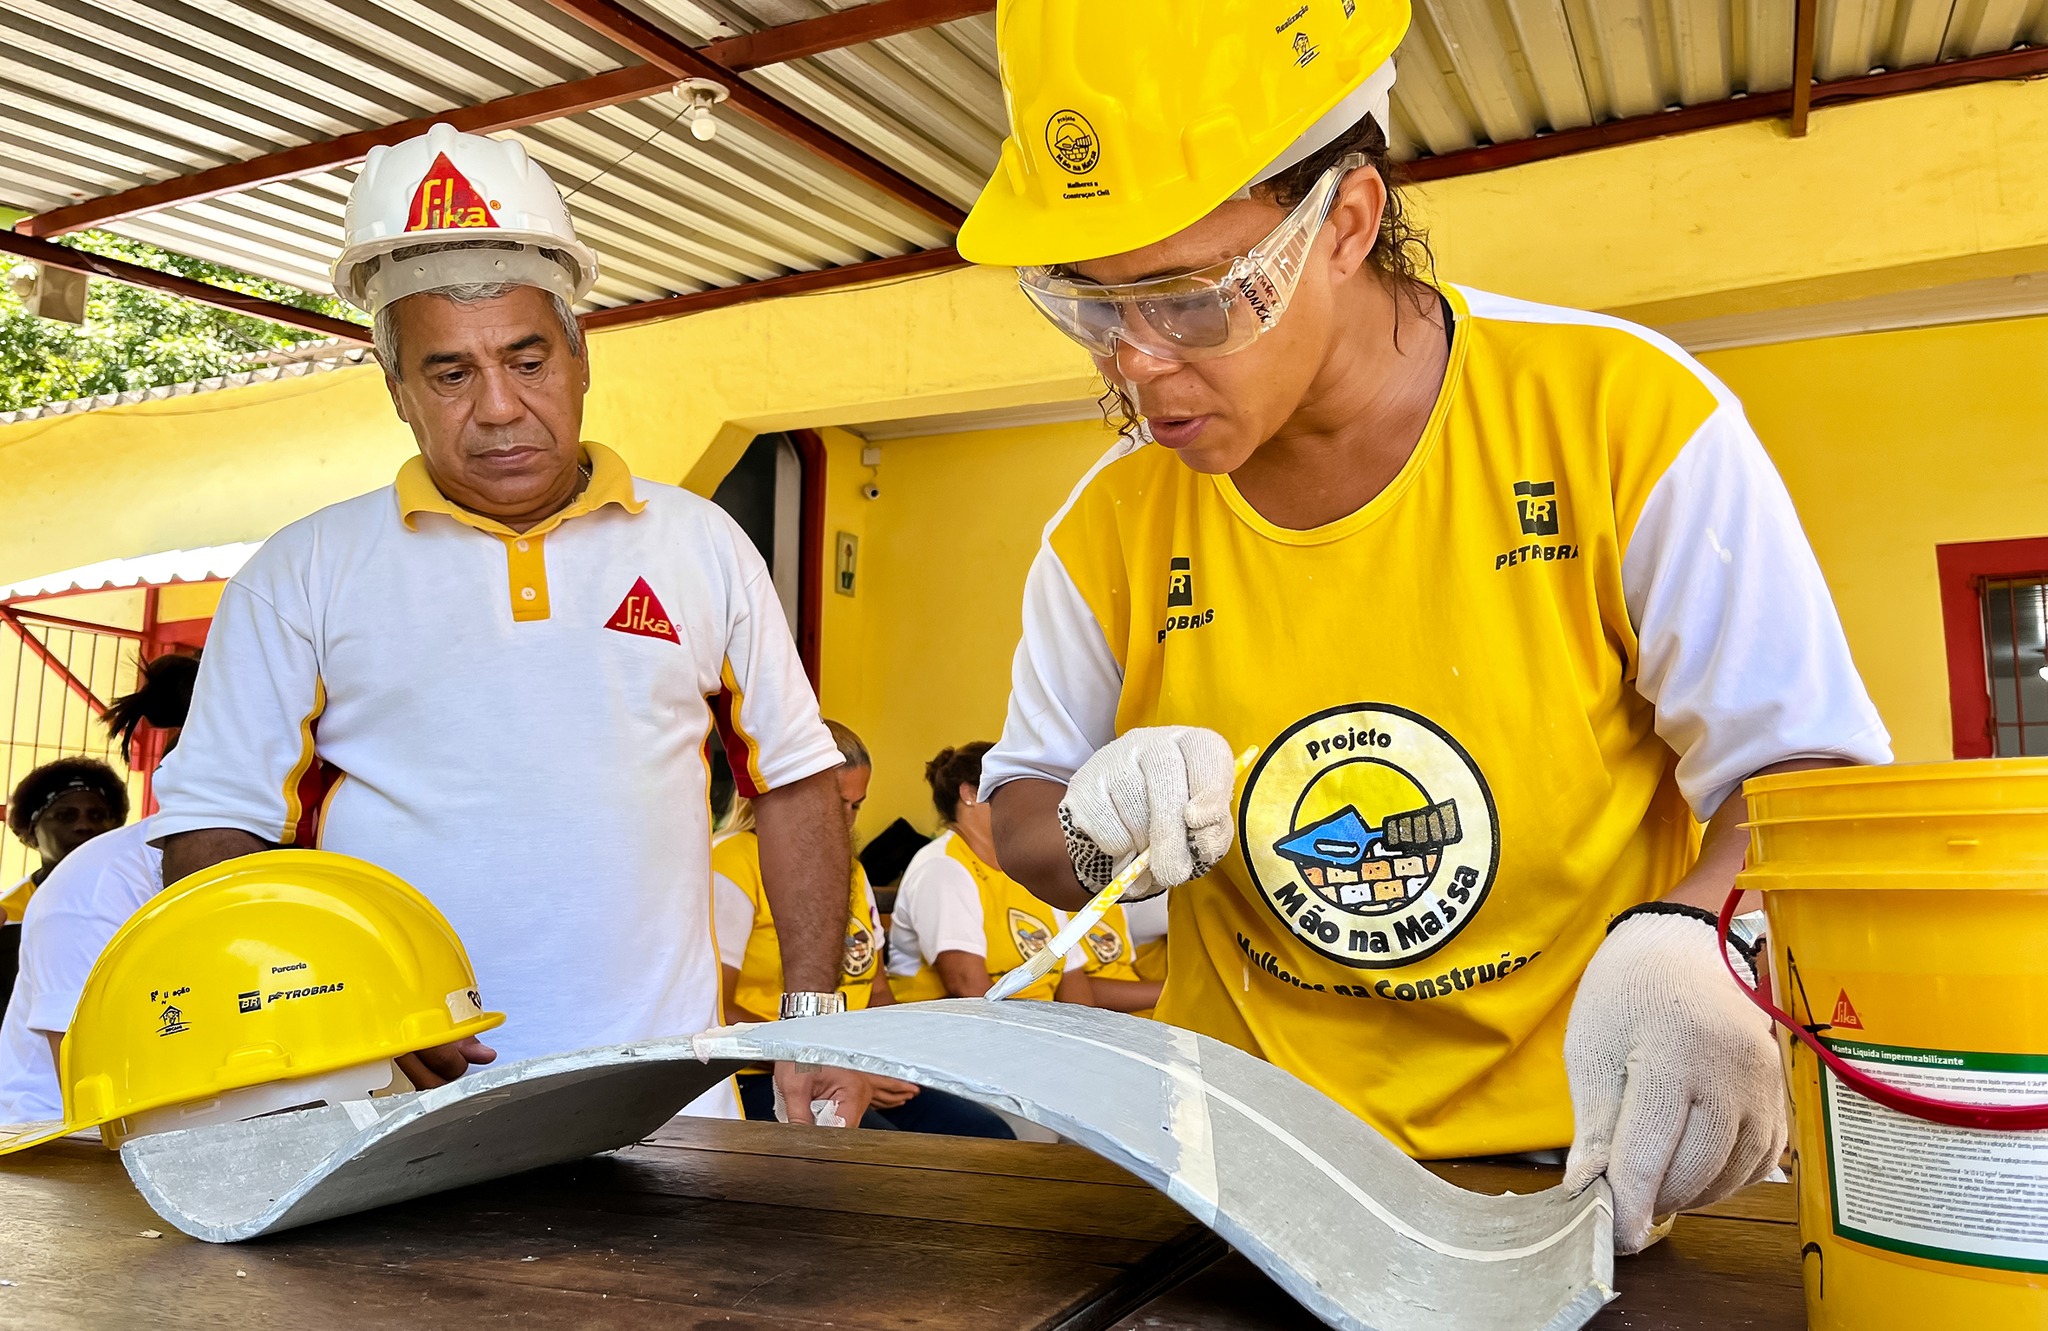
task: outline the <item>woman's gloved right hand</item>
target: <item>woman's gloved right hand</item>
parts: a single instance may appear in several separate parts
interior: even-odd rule
[[[1234,835],[1231,802],[1235,782],[1234,759],[1227,740],[1212,730],[1187,726],[1161,726],[1129,730],[1091,756],[1075,774],[1058,809],[1066,843],[1079,883],[1092,892],[1103,887],[1142,850],[1150,848],[1149,866],[1123,898],[1128,901],[1143,900],[1206,873],[1229,851]]]

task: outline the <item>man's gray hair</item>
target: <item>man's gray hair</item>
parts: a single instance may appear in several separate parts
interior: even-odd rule
[[[388,302],[377,310],[373,323],[373,340],[376,356],[387,374],[395,378],[403,377],[395,311],[403,298]],[[461,305],[505,298],[526,284],[515,282],[471,282],[431,288],[413,294],[442,296]],[[584,353],[584,336],[570,304],[560,293],[543,289],[554,309],[570,353],[580,358]],[[502,242],[474,241],[433,243],[396,250],[388,257],[395,262],[446,251],[482,248],[515,248]],[[574,260],[556,251],[543,249],[541,253],[574,275]]]

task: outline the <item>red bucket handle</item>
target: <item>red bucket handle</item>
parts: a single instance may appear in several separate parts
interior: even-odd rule
[[[1953,1102],[1916,1094],[1877,1079],[1849,1064],[1823,1043],[1811,1030],[1791,1019],[1758,990],[1745,982],[1727,957],[1729,933],[1743,889],[1738,885],[1727,898],[1718,917],[1718,935],[1722,958],[1732,978],[1753,1003],[1807,1047],[1842,1082],[1866,1098],[1895,1111],[1921,1119],[1959,1127],[2016,1131],[2048,1128],[2048,1103],[1992,1106]]]

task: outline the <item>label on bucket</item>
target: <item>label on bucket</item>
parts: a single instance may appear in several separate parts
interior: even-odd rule
[[[2048,1131],[2004,1131],[1964,1128],[1924,1121],[1880,1106],[1848,1088],[1822,1068],[1822,1096],[1834,1230],[1841,1237],[1891,1251],[1961,1264],[2029,1272],[2048,1272]],[[1984,1104],[2029,1103],[2048,1100],[2048,1057],[1878,1046],[1830,1038],[1828,1046],[1857,1068],[1900,1088],[1953,1101]]]

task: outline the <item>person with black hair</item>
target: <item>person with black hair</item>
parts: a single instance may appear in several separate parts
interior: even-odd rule
[[[88,974],[108,941],[135,910],[161,890],[160,852],[149,844],[152,819],[145,818],[74,845],[48,871],[21,924],[6,929],[19,943],[19,974],[7,977],[8,1000],[0,1020],[0,1122],[31,1122],[62,1117],[56,1054]],[[197,657],[173,654],[142,663],[138,688],[114,701],[101,717],[128,761],[143,724],[166,732],[167,744],[174,744],[187,712],[197,668]],[[112,790],[121,820],[128,809],[126,790],[115,778]],[[110,778],[113,771],[104,764],[88,763]]]
[[[20,923],[31,898],[60,862],[88,840],[126,822],[130,799],[124,780],[105,762],[85,757],[65,757],[35,768],[17,785],[7,807],[7,824],[16,837],[40,856],[40,866],[23,878],[0,902],[0,914],[9,925]]]
[[[975,793],[990,743],[979,741],[943,750],[925,766],[934,806],[946,826],[939,836],[917,853],[904,873],[890,927],[889,969],[892,987],[900,1001],[982,996],[999,977],[1045,947],[1066,921],[1066,913],[1048,907],[996,865],[989,806]],[[1129,963],[1130,932],[1121,907],[1112,907],[1089,937],[1066,954],[1063,965],[1017,995],[1142,1012],[1156,1003],[1159,986],[1141,981]]]

